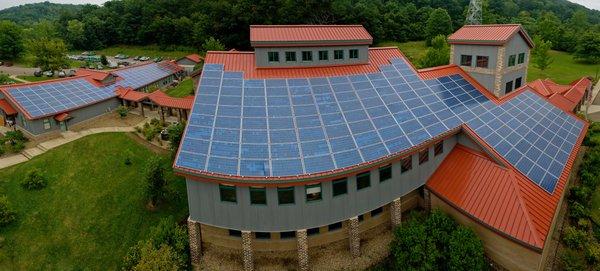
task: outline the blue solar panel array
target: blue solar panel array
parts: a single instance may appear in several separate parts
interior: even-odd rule
[[[106,87],[99,87],[82,78],[70,80],[63,80],[32,85],[16,86],[7,88],[8,92],[16,101],[22,107],[34,118],[62,112],[107,99],[116,96],[114,91],[117,86],[130,87],[136,89],[171,75],[174,72],[162,67],[156,63],[121,70],[114,72],[122,78],[114,84]]]
[[[378,73],[322,78],[248,80],[239,72],[223,72],[223,65],[209,64],[205,65],[197,95],[176,165],[188,169],[243,176],[290,176],[329,171],[375,160],[384,156],[403,151],[466,123],[491,146],[523,173],[546,190],[552,192],[581,131],[583,124],[531,92],[526,92],[499,106],[489,100],[460,75],[422,81],[404,59],[391,59],[392,65],[381,66]]]

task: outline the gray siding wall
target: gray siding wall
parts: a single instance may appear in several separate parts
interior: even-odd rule
[[[489,64],[488,69],[495,70],[497,61],[498,46],[490,46],[472,45],[468,45],[454,44],[454,56],[453,63],[460,66],[461,62],[461,55],[472,55],[472,66],[470,67],[476,68],[476,56],[489,56]]]
[[[113,98],[90,106],[88,106],[69,112],[69,114],[72,118],[67,121],[67,126],[69,127],[78,123],[89,119],[95,117],[99,116],[113,110],[121,104],[117,98]],[[51,125],[50,129],[44,129],[44,119],[39,119],[31,121],[27,121],[27,125],[21,125],[21,121],[17,120],[17,124],[22,128],[35,135],[60,130],[60,127],[58,122],[54,120],[53,116],[49,116],[50,121]]]
[[[256,66],[259,67],[287,67],[310,66],[317,66],[340,65],[368,63],[369,59],[368,54],[368,45],[356,45],[352,46],[343,46],[311,47],[287,47],[265,48],[255,48]],[[268,52],[279,52],[279,62],[268,62]],[[285,53],[290,51],[296,52],[296,61],[288,62],[285,59]],[[313,60],[311,61],[302,61],[302,51],[311,51]],[[334,58],[334,50],[344,50],[344,59],[336,60]],[[328,54],[329,60],[319,60],[318,51],[328,50]],[[349,49],[358,49],[359,54],[357,59],[349,59]]]
[[[488,90],[493,93],[494,88],[495,76],[493,75],[480,73],[470,72],[469,74],[481,84]]]
[[[254,231],[287,231],[317,227],[343,221],[376,209],[424,185],[427,180],[456,144],[458,140],[457,135],[444,140],[444,153],[435,157],[433,151],[433,146],[429,146],[429,161],[422,165],[418,164],[418,154],[412,155],[412,170],[401,174],[399,161],[392,165],[392,179],[380,184],[378,169],[371,171],[371,186],[357,191],[355,175],[348,178],[347,186],[348,194],[332,197],[332,181],[322,182],[322,200],[313,202],[306,202],[304,186],[295,186],[295,205],[278,205],[277,188],[267,188],[267,205],[250,205],[249,187],[236,187],[237,203],[221,202],[218,183],[201,182],[188,179],[187,184],[188,201],[191,219],[207,224],[223,228]]]

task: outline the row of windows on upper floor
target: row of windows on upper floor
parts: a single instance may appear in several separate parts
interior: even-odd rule
[[[277,188],[278,200],[279,205],[295,204],[295,186]],[[250,204],[255,205],[267,205],[267,195],[265,187],[249,187],[250,199]],[[220,198],[222,202],[237,203],[237,192],[236,186],[227,185],[223,184],[219,184]],[[312,202],[322,200],[322,190],[321,183],[305,185],[305,190],[306,202]],[[332,197],[342,196],[348,193],[348,189],[347,178],[343,178],[332,181]],[[371,186],[371,173],[368,171],[356,175],[356,190],[361,190]],[[392,178],[392,166],[390,164],[379,168],[379,181],[384,182]],[[401,173],[406,173],[412,169],[412,155],[401,160]],[[425,148],[419,152],[419,165],[426,163],[429,159],[429,148]],[[443,140],[434,144],[434,156],[438,156],[444,152],[443,145]]]
[[[285,51],[285,62],[297,62],[296,52],[294,51]],[[313,51],[301,51],[301,60],[304,62],[313,61]],[[268,62],[272,63],[275,62],[280,62],[279,52],[275,51],[267,53],[268,58]],[[320,50],[322,51],[318,51],[318,61],[325,61],[329,60],[329,51],[325,50]],[[334,60],[343,60],[345,57],[345,50],[333,50]],[[349,59],[359,59],[359,49],[349,49],[348,51]]]
[[[515,55],[510,55],[509,58],[507,65],[509,67],[516,66],[518,60],[518,65],[519,64],[523,64],[525,61],[525,53],[522,53],[518,54],[518,59],[517,61],[517,57],[516,53]],[[487,56],[476,56],[476,67],[479,68],[489,68],[489,57]],[[473,56],[471,55],[461,55],[461,66],[466,66],[471,67],[473,64]]]

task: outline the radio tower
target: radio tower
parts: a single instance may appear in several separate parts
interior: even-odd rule
[[[469,25],[477,25],[482,24],[482,0],[471,0],[469,6],[466,20],[466,24]]]

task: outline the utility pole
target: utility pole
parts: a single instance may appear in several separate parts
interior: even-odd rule
[[[471,0],[469,6],[466,20],[465,24],[470,25],[478,25],[482,24],[482,0]]]

